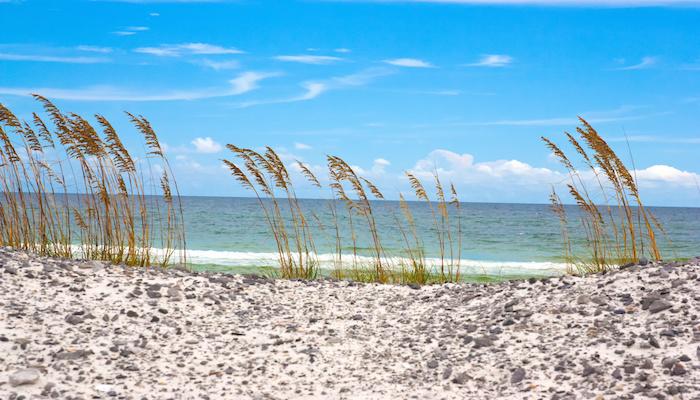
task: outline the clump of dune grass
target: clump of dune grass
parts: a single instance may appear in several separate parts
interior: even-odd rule
[[[254,192],[274,238],[277,248],[280,271],[280,275],[284,278],[297,278],[312,279],[318,276],[318,263],[314,240],[310,228],[309,221],[299,204],[288,170],[276,152],[269,147],[262,153],[228,144],[226,147],[242,162],[242,168],[234,162],[226,159],[222,160],[233,176],[243,187]]]
[[[402,254],[389,254],[383,244],[377,217],[376,202],[386,200],[383,192],[369,179],[359,175],[342,157],[327,155],[328,182],[325,187],[307,165],[297,160],[293,167],[316,189],[329,189],[331,198],[328,202],[331,221],[322,221],[313,210],[303,210],[296,195],[289,170],[272,148],[268,147],[263,154],[229,144],[227,148],[238,158],[238,162],[222,160],[234,177],[242,186],[255,194],[277,246],[280,277],[313,279],[321,273],[316,246],[312,233],[312,224],[316,224],[320,231],[332,234],[333,248],[328,250],[333,256],[333,265],[329,273],[333,278],[368,282],[391,283],[415,283],[450,282],[459,280],[462,237],[459,200],[454,186],[450,185],[451,198],[447,200],[436,171],[435,175],[436,201],[429,199],[419,179],[407,172],[407,175],[416,192],[418,199],[426,202],[433,215],[441,254],[438,267],[429,265],[426,259],[423,241],[419,234],[410,207],[401,193],[398,209],[391,212],[403,242]],[[367,233],[369,243],[360,243],[358,232]],[[451,220],[454,216],[457,222],[456,230]]]
[[[438,275],[440,280],[444,282],[459,281],[460,277],[461,247],[462,242],[461,227],[460,203],[454,185],[450,184],[450,191],[452,196],[448,203],[446,199],[445,193],[437,171],[433,173],[435,189],[436,201],[431,201],[423,184],[414,174],[406,171],[406,175],[415,193],[416,197],[426,203],[430,210],[438,242],[440,254]],[[453,234],[453,228],[450,221],[450,215],[449,208],[451,204],[456,210],[458,222],[457,232]]]
[[[31,122],[22,121],[6,107],[0,103],[0,189],[2,204],[0,208],[0,245],[30,251],[42,255],[70,258],[75,256],[135,266],[168,265],[174,262],[175,252],[180,253],[178,262],[186,263],[184,229],[179,191],[156,134],[145,118],[127,113],[129,119],[144,137],[148,154],[142,161],[130,153],[109,121],[101,115],[96,115],[97,126],[75,113],[64,113],[49,100],[34,94],[49,119],[33,112]],[[156,178],[154,171],[157,164],[159,171]]]
[[[567,140],[584,167],[580,170],[559,145],[544,137],[542,139],[558,160],[566,167],[569,177],[566,187],[568,192],[580,209],[579,221],[585,233],[587,255],[573,255],[571,237],[568,233],[569,222],[564,205],[554,189],[550,198],[553,210],[560,220],[565,250],[565,258],[571,266],[572,272],[583,274],[605,271],[622,264],[635,263],[644,258],[655,260],[662,259],[657,241],[658,233],[663,233],[663,229],[655,217],[644,207],[635,177],[608,144],[592,126],[580,117],[581,126],[576,128],[578,137],[566,132]]]

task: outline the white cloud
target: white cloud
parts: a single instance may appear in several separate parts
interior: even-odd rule
[[[427,157],[418,161],[412,170],[418,177],[429,178],[436,169],[440,176],[459,184],[475,183],[500,185],[505,184],[528,185],[545,185],[557,183],[568,180],[567,175],[559,171],[540,167],[535,167],[518,160],[501,160],[477,162],[472,154],[459,154],[445,149],[438,149],[429,153]],[[662,184],[668,185],[672,187],[683,187],[690,188],[695,187],[700,180],[700,175],[693,172],[681,170],[668,165],[653,165],[647,168],[635,170],[633,174],[641,187],[657,187]],[[589,171],[583,171],[584,180],[590,180],[593,187],[597,184]]]
[[[143,26],[130,26],[121,30],[112,32],[112,34],[119,36],[129,36],[134,35],[139,32],[149,31],[149,27]]]
[[[320,82],[308,82],[301,85],[307,90],[302,95],[295,98],[294,97],[295,101],[299,101],[310,100],[315,98],[319,96],[323,93],[328,90],[328,85]]]
[[[296,142],[294,144],[294,148],[298,150],[308,150],[312,149],[312,146],[309,145],[304,143]]]
[[[330,86],[337,87],[358,86],[362,86],[367,84],[379,77],[390,75],[394,73],[391,69],[381,68],[368,68],[352,74],[332,78],[328,81]]]
[[[237,108],[246,108],[259,105],[278,104],[288,103],[311,100],[319,96],[328,90],[329,88],[327,84],[319,82],[305,82],[300,85],[306,90],[299,95],[291,97],[256,101],[250,101],[237,104]]]
[[[351,51],[350,49],[346,48],[336,48],[334,51],[338,53],[350,53]]]
[[[263,80],[272,77],[280,76],[278,73],[265,73],[249,71],[243,73],[236,78],[230,81],[233,86],[233,94],[240,94],[259,88],[258,83]]]
[[[386,171],[386,167],[390,166],[391,164],[389,161],[383,158],[378,158],[373,161],[373,162],[371,170],[372,176],[377,177],[384,174]]]
[[[430,63],[423,60],[411,58],[398,58],[396,59],[391,59],[383,60],[384,63],[396,66],[412,68],[430,68],[435,67]]]
[[[157,47],[140,47],[133,50],[138,53],[147,54],[162,57],[179,57],[186,54],[207,55],[242,54],[244,52],[235,48],[230,48],[204,43],[183,43],[181,44],[169,45],[165,44]]]
[[[240,64],[238,61],[234,60],[218,61],[205,59],[198,62],[200,64],[209,68],[216,70],[227,70],[236,69],[240,68]]]
[[[501,185],[505,183],[518,185],[549,184],[560,181],[563,175],[556,171],[546,168],[538,168],[518,160],[503,160],[476,162],[474,156],[470,154],[459,154],[445,149],[437,149],[429,153],[427,157],[418,161],[411,171],[421,178],[431,178],[434,171],[447,181],[451,181],[457,184],[468,184],[479,183],[489,185]]]
[[[648,56],[642,58],[640,62],[637,64],[624,67],[617,68],[617,70],[638,70],[651,68],[653,66],[657,64],[659,58]]]
[[[322,94],[331,90],[335,90],[350,87],[364,86],[378,77],[388,75],[394,72],[384,68],[369,68],[353,74],[337,77],[322,81],[307,81],[302,83],[301,86],[305,91],[299,95],[287,98],[273,99],[246,102],[237,104],[237,107],[242,108],[261,105],[288,103],[311,100],[317,98]]]
[[[476,63],[467,64],[467,66],[480,67],[489,67],[493,68],[504,67],[509,65],[513,62],[513,58],[509,55],[495,54],[484,54]]]
[[[113,49],[109,47],[91,46],[86,45],[82,45],[75,48],[80,51],[99,53],[104,54],[112,53]]]
[[[210,137],[197,137],[191,142],[195,147],[195,151],[198,153],[207,154],[211,154],[220,152],[223,148],[223,146],[215,141]]]
[[[153,93],[131,90],[109,86],[95,86],[79,89],[41,88],[20,88],[0,87],[0,94],[9,95],[28,96],[32,93],[38,93],[53,99],[83,101],[162,101],[195,100],[219,97],[225,97],[239,95],[257,89],[259,82],[266,79],[280,74],[248,71],[229,81],[229,86],[222,88],[211,88],[184,90],[173,90]]]
[[[156,12],[153,12],[149,13],[149,16],[154,17],[159,17],[160,15],[160,14]]]
[[[692,172],[680,170],[674,167],[666,165],[654,165],[647,168],[635,171],[635,176],[641,187],[653,187],[661,183],[670,184],[675,186],[690,187],[695,187],[700,181],[700,175]]]
[[[311,55],[281,55],[273,58],[279,61],[291,62],[309,64],[323,65],[330,64],[344,60],[343,58],[331,56]]]
[[[78,56],[74,57],[70,56],[58,56],[34,54],[24,54],[4,53],[0,53],[0,60],[7,61],[17,61],[40,62],[62,63],[85,64],[105,63],[111,61],[109,58],[97,57],[90,57]]]
[[[383,166],[389,166],[391,163],[387,160],[383,158],[377,158],[379,159],[375,159],[374,162],[375,164]]]

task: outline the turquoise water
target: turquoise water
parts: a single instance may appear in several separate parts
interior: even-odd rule
[[[547,205],[476,203],[462,203],[461,208],[462,243],[461,250],[462,267],[465,273],[502,275],[507,274],[557,274],[565,268],[562,258],[562,242],[559,222]],[[257,268],[276,265],[276,246],[257,200],[250,198],[183,197],[188,247],[188,260],[200,268],[249,273]],[[649,208],[666,229],[669,238],[661,243],[666,258],[692,257],[700,254],[700,208],[665,208]],[[301,200],[301,206],[314,226],[313,235],[322,266],[331,268],[335,249],[335,235],[328,200]],[[392,201],[377,201],[372,203],[376,216],[382,243],[390,257],[404,257],[402,237],[395,220],[396,215],[400,216],[399,203]],[[439,257],[439,248],[430,209],[425,203],[410,202],[427,258]],[[343,256],[347,260],[353,251],[346,214],[338,202],[340,231],[343,238]],[[370,236],[360,217],[356,216],[352,218],[356,225],[359,253],[370,257]],[[573,224],[571,233],[576,247],[582,247],[584,237],[582,231]],[[578,214],[577,207],[566,207],[570,220],[575,221]],[[327,226],[318,228],[318,220]],[[456,232],[456,218],[451,219]]]

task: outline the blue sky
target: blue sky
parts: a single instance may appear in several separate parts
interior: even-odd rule
[[[444,179],[454,181],[466,201],[546,202],[551,185],[562,181],[561,169],[538,139],[542,134],[562,142],[564,130],[574,131],[578,114],[586,118],[623,154],[627,154],[625,135],[629,138],[640,184],[648,203],[659,205],[700,205],[700,191],[695,183],[700,172],[700,9],[697,1],[579,1],[553,0],[335,1],[257,0],[221,1],[0,1],[0,101],[26,118],[39,107],[25,95],[35,91],[51,98],[64,109],[87,115],[100,113],[110,118],[132,147],[141,144],[121,112],[125,109],[148,117],[166,144],[183,192],[192,195],[244,195],[217,160],[228,155],[221,145],[229,143],[247,147],[274,146],[287,160],[300,159],[322,174],[325,154],[340,155],[392,195],[409,187],[400,176],[405,169],[424,174],[437,167]],[[318,196],[314,190],[301,186],[301,195]]]

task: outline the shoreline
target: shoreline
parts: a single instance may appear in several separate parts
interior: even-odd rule
[[[690,398],[700,390],[700,257],[681,263],[651,264],[583,278],[568,276],[505,282],[487,285],[466,283],[415,287],[334,281],[273,280],[258,276],[127,268],[98,262],[51,259],[0,248],[0,393],[2,398],[87,398],[152,399],[228,398],[245,399],[276,398],[340,398],[344,399],[421,398],[459,399],[504,398],[545,398],[549,399],[657,397]]]

